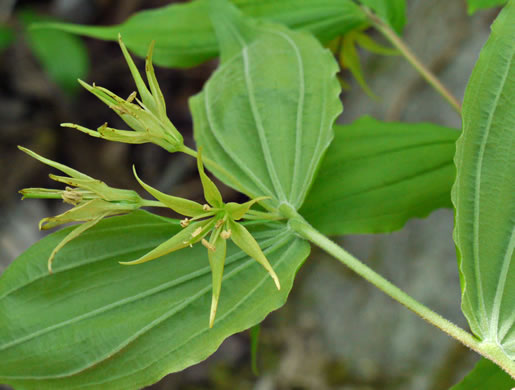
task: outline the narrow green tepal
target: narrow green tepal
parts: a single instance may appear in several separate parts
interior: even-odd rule
[[[301,206],[314,178],[318,165],[333,136],[332,125],[342,110],[339,95],[341,88],[336,76],[338,67],[331,53],[312,36],[304,32],[292,31],[280,25],[255,20],[245,16],[227,0],[213,0],[211,4],[211,15],[220,46],[222,60],[220,66],[205,85],[202,92],[192,98],[190,102],[194,123],[195,139],[209,159],[225,169],[220,169],[214,164],[207,166],[218,178],[252,198],[264,196],[271,198],[264,203],[276,208],[281,203],[288,203],[297,209]],[[224,170],[231,172],[232,176],[227,176]]]
[[[456,161],[457,175],[452,197],[455,208],[455,227],[454,236],[457,248],[462,290],[462,309],[474,334],[495,352],[511,360],[510,374],[515,377],[515,290],[515,111],[515,0],[510,0],[493,24],[491,34],[478,59],[466,89],[463,105],[463,132],[457,143]]]
[[[200,245],[174,252],[153,261],[135,267],[123,266],[117,262],[134,260],[182,230],[178,222],[140,211],[124,216],[103,220],[65,246],[60,252],[66,266],[59,267],[52,276],[47,273],[46,260],[52,249],[75,228],[64,229],[42,239],[13,262],[0,278],[0,383],[24,390],[88,389],[95,390],[137,390],[154,383],[169,373],[181,370],[205,359],[215,351],[225,338],[260,323],[269,313],[283,305],[292,286],[295,273],[309,253],[309,244],[296,236],[283,225],[277,223],[252,232],[281,280],[282,287],[279,292],[260,265],[228,241],[222,281],[220,273],[223,264],[216,264],[217,277],[213,280],[207,251]],[[216,296],[221,296],[212,329],[209,325],[214,280]]]

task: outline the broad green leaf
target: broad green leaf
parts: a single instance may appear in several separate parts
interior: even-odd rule
[[[507,3],[507,0],[467,0],[469,14],[472,14],[478,10],[483,9],[501,6]]]
[[[342,109],[339,98],[340,86],[335,76],[338,67],[331,53],[309,34],[289,30],[279,25],[255,21],[245,17],[226,1],[214,1],[213,16],[217,21],[216,27],[221,47],[221,65],[205,85],[202,92],[193,97],[190,101],[197,144],[203,147],[205,155],[232,174],[231,177],[211,164],[210,169],[223,181],[253,198],[260,196],[269,196],[265,203],[277,207],[280,202],[288,203],[297,208],[302,204],[323,154],[333,137],[332,124]]]
[[[175,4],[156,9],[139,12],[120,25],[103,27],[57,23],[47,23],[38,27],[49,28],[106,40],[116,40],[120,32],[126,44],[137,56],[145,57],[149,45],[152,40],[156,40],[154,62],[159,65],[171,67],[187,67],[194,66],[218,55],[218,46],[213,28],[209,16],[209,0],[195,0],[185,4]],[[352,0],[232,0],[247,15],[284,24],[292,28],[306,30],[312,33],[324,43],[366,22],[364,14]]]
[[[177,222],[139,211],[127,216],[115,217],[102,221],[62,249],[57,256],[53,275],[47,273],[46,260],[51,250],[71,229],[64,229],[45,238],[30,248],[10,265],[0,280],[0,383],[7,383],[17,389],[139,389],[158,380],[168,373],[183,369],[204,359],[215,351],[227,336],[256,325],[271,311],[283,305],[291,288],[295,272],[309,253],[308,243],[296,237],[279,224],[253,232],[280,278],[283,287],[279,292],[267,273],[261,266],[228,243],[223,282],[214,328],[209,329],[211,297],[211,272],[205,248],[199,244],[148,263],[132,267],[118,265],[118,261],[135,259],[167,239],[180,229]]]
[[[451,207],[450,192],[455,176],[453,161],[456,140],[459,134],[456,130],[428,123],[394,123],[382,122],[370,117],[365,116],[348,125],[335,125],[335,138],[323,160],[317,177],[303,207],[299,210],[308,221],[325,234],[353,234],[390,232],[401,228],[409,218],[424,217],[437,208]]]
[[[457,176],[453,191],[453,201],[455,208],[455,226],[454,237],[457,248],[462,290],[462,309],[474,334],[486,345],[498,350],[515,361],[515,142],[515,0],[510,0],[492,26],[491,35],[481,52],[466,89],[463,105],[463,131],[458,141],[455,160]]]
[[[513,379],[504,371],[498,366],[489,360],[485,359],[481,359],[474,368],[460,383],[452,387],[450,390],[480,390],[484,389],[486,390],[490,389],[495,390],[512,390],[515,386],[515,380]]]
[[[25,32],[25,36],[31,49],[51,79],[59,85],[64,90],[71,93],[78,89],[77,78],[85,78],[89,69],[89,60],[87,50],[83,42],[78,38],[70,34],[61,31],[53,30],[33,30],[26,27],[35,22],[45,20],[31,11],[24,11],[19,14],[22,21],[26,28]]]
[[[406,0],[358,0],[363,4],[369,7],[380,17],[386,22],[399,34],[401,34],[406,23]]]
[[[11,28],[7,26],[0,24],[0,53],[4,50],[11,44],[14,39],[14,34]]]

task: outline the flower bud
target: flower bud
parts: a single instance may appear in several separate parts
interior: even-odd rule
[[[95,131],[73,123],[64,123],[60,126],[73,128],[92,136],[108,140],[133,144],[150,143],[156,144],[170,152],[180,151],[184,148],[183,137],[166,115],[166,105],[160,88],[157,81],[152,63],[153,42],[150,46],[145,65],[146,74],[149,87],[148,89],[120,37],[119,43],[136,85],[138,92],[131,93],[127,99],[123,99],[114,93],[102,87],[91,85],[79,80],[80,84],[116,112],[120,117],[132,130],[121,130],[110,127],[105,123]],[[140,99],[136,98],[139,93]]]

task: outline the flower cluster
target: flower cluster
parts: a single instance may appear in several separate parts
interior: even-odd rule
[[[58,251],[66,244],[97,223],[105,217],[129,213],[143,206],[154,205],[154,202],[144,200],[134,191],[114,188],[110,187],[103,182],[90,177],[62,164],[45,158],[23,147],[19,147],[19,149],[41,162],[61,171],[69,176],[68,177],[49,174],[50,178],[66,185],[64,190],[40,188],[27,188],[20,191],[23,198],[59,198],[74,207],[59,215],[42,219],[39,224],[40,230],[47,230],[66,223],[75,222],[86,222],[69,233],[52,252],[48,260],[48,270],[52,273],[52,262]]]
[[[250,209],[255,203],[267,198],[263,197],[254,199],[242,204],[232,202],[224,203],[218,189],[211,179],[205,174],[200,150],[198,151],[197,165],[203,188],[206,204],[202,204],[189,200],[165,194],[153,188],[145,183],[134,173],[138,181],[146,190],[163,204],[180,214],[187,217],[181,221],[182,230],[174,236],[140,258],[130,262],[121,262],[121,264],[128,265],[140,264],[157,258],[169,253],[191,246],[196,243],[201,242],[207,249],[208,257],[212,273],[212,303],[211,307],[209,325],[213,326],[220,295],[227,245],[226,241],[229,239],[244,252],[263,266],[272,278],[278,290],[280,287],[280,282],[275,272],[257,242],[251,234],[239,221],[246,218],[253,218],[255,214]],[[210,232],[209,239],[205,239]]]
[[[182,136],[167,116],[164,98],[156,78],[152,62],[153,42],[150,47],[146,58],[145,69],[149,89],[144,81],[119,35],[119,43],[136,85],[138,92],[134,91],[126,100],[105,88],[79,81],[82,86],[97,97],[119,115],[120,117],[132,130],[122,130],[111,128],[106,122],[95,131],[79,125],[70,123],[64,123],[60,126],[73,128],[97,138],[133,144],[152,143],[156,144],[170,152],[182,151],[184,145]]]
[[[43,157],[20,146],[21,150],[40,161],[65,173],[68,177],[50,175],[51,179],[66,184],[65,190],[31,188],[20,190],[24,198],[59,198],[74,207],[60,215],[43,219],[40,223],[40,229],[48,229],[70,222],[85,222],[68,234],[53,250],[48,260],[48,270],[52,273],[52,262],[57,252],[65,245],[105,217],[128,213],[145,206],[167,207],[186,217],[181,222],[182,230],[175,235],[140,258],[130,262],[120,262],[125,265],[141,264],[178,250],[191,246],[199,242],[207,248],[208,258],[212,273],[212,301],[210,313],[209,326],[213,326],[220,296],[227,246],[229,239],[246,254],[262,265],[272,278],[277,288],[280,289],[279,279],[254,237],[239,221],[243,219],[278,219],[275,215],[250,209],[254,204],[267,198],[256,198],[242,204],[232,202],[224,203],[217,187],[205,173],[200,149],[197,153],[185,146],[181,135],[166,115],[166,106],[152,66],[153,44],[149,49],[145,69],[149,87],[143,81],[123,42],[119,39],[120,46],[135,81],[138,92],[133,92],[127,99],[123,99],[107,89],[79,81],[83,86],[111,108],[130,126],[133,130],[120,130],[109,127],[106,122],[95,131],[75,124],[65,123],[61,126],[74,128],[92,136],[109,140],[135,144],[150,142],[158,145],[170,152],[183,152],[197,157],[197,165],[204,192],[205,204],[165,194],[147,185],[134,173],[140,184],[159,201],[144,200],[134,191],[113,188],[73,169]]]

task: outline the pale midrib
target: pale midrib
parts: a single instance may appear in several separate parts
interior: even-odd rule
[[[248,45],[247,45],[238,32],[229,22],[226,27],[232,32],[242,48],[243,70],[245,82],[247,89],[249,98],[249,102],[258,133],[262,151],[270,178],[275,191],[280,201],[286,201],[286,198],[276,172],[275,167],[267,141],[261,118],[255,100],[253,86],[249,71]]]
[[[481,181],[486,144],[490,135],[492,124],[503,88],[510,70],[510,66],[513,55],[508,62],[502,77],[502,79],[497,89],[496,95],[491,106],[485,128],[484,135],[481,140],[476,171],[476,177],[474,199],[474,222],[473,237],[474,259],[476,274],[476,281],[485,318],[488,319],[484,298],[483,285],[481,277],[479,253],[479,247],[480,201]],[[498,312],[494,313],[495,305],[492,309],[489,330],[489,339],[497,341],[498,321]],[[499,288],[497,288],[496,294],[494,302],[498,299]],[[489,69],[486,65],[485,69]]]
[[[208,124],[211,129],[211,132],[222,149],[245,173],[260,190],[264,192],[262,193],[268,195],[273,195],[273,191],[269,189],[249,167],[234,153],[229,148],[225,146],[223,139],[220,139],[220,135],[218,133],[215,120],[208,101],[209,99],[209,93],[210,85],[211,84],[207,83],[204,93],[204,103]]]
[[[496,324],[500,323],[499,322],[500,310],[502,305],[502,301],[504,289],[506,285],[507,276],[511,263],[512,256],[515,249],[515,228],[513,228],[510,240],[507,247],[500,273],[495,296],[494,303],[492,311],[492,324]],[[506,334],[499,334],[500,328],[499,330],[498,324],[496,328],[496,332],[498,335],[498,342],[502,341]]]
[[[319,158],[321,153],[320,150],[322,144],[321,141],[325,134],[320,134],[317,138],[317,142],[315,148],[315,150],[308,167],[307,183],[312,183],[316,167],[314,163],[315,159]],[[326,83],[324,83],[322,107],[323,107],[321,117],[319,129],[323,129],[326,119],[326,115],[327,93],[328,88]],[[305,199],[306,193],[308,186],[306,185],[303,190],[299,194],[296,200],[295,205],[296,207],[300,207]],[[325,146],[328,147],[333,137],[329,137],[329,139]],[[328,131],[334,131],[331,127]]]
[[[503,294],[506,283],[509,268],[510,268],[511,259],[515,248],[515,225],[512,229],[512,232],[502,264],[494,300],[490,330],[490,338],[495,336],[495,340],[499,342],[504,336],[499,337],[499,318]],[[496,110],[498,101],[504,88],[505,83],[509,74],[515,53],[511,57],[506,66],[506,70],[503,76],[502,83],[495,101]],[[492,115],[492,121],[493,119],[493,113]]]
[[[239,307],[244,304],[246,300],[254,294],[266,281],[270,277],[266,273],[258,284],[251,290],[246,295],[228,311],[216,319],[215,323],[218,323],[233,313]],[[211,329],[206,327],[195,334],[191,336],[166,354],[152,361],[148,364],[138,369],[138,371],[146,370],[156,362],[165,358],[165,357],[174,353],[193,339],[200,336]],[[107,383],[135,374],[132,372],[127,375],[119,375],[115,377],[109,377],[108,380],[92,383],[77,387],[78,388]],[[296,244],[296,240],[293,240],[290,245],[275,264],[275,268],[278,268],[288,257],[287,255]],[[233,273],[240,271],[240,268],[245,268],[249,263],[244,263],[238,268],[229,273],[227,277],[231,277]],[[230,333],[235,333],[244,329],[232,331]],[[205,354],[209,356],[210,352]],[[168,370],[167,372],[163,374],[168,374]],[[225,275],[223,281],[226,278]]]
[[[250,74],[248,52],[247,46],[244,46],[242,50],[242,55],[244,66],[244,76],[249,98],[249,102],[258,133],[262,150],[265,160],[268,172],[272,181],[276,193],[280,201],[286,202],[287,200],[277,174],[266,137],[259,111],[255,99],[253,86]]]
[[[511,330],[515,325],[515,309],[508,318],[504,321],[503,325],[500,329],[499,334],[500,334],[499,339],[502,343]]]
[[[210,267],[204,267],[196,272],[174,281],[163,284],[141,294],[115,302],[85,314],[41,330],[3,345],[0,350],[4,350],[13,346],[54,330],[65,326],[97,315],[109,310],[138,300],[184,283],[204,275],[210,272]],[[138,338],[173,315],[177,313],[186,307],[191,303],[211,290],[211,284],[210,284],[190,298],[185,300],[144,327],[116,347],[116,350],[110,351],[103,356],[83,367],[74,371],[59,375],[47,376],[24,376],[20,377],[12,376],[3,376],[3,378],[19,380],[22,379],[49,379],[67,377],[83,371],[97,364],[121,350]],[[287,230],[270,241],[274,243],[263,251],[267,254],[282,246],[291,236]],[[250,259],[223,277],[223,281],[228,279],[242,270],[255,262],[254,259]],[[248,256],[241,251],[227,258],[227,265],[239,260]]]
[[[296,57],[299,79],[299,93],[297,107],[295,135],[295,156],[292,182],[290,190],[289,201],[292,201],[295,196],[302,192],[301,188],[297,189],[299,180],[299,171],[301,162],[302,154],[303,128],[302,122],[304,110],[304,100],[305,90],[304,67],[299,48],[292,39],[282,32],[270,30],[270,32],[284,39],[293,49]]]
[[[481,179],[481,173],[483,161],[487,138],[488,138],[493,117],[494,110],[490,109],[484,133],[481,139],[480,148],[478,154],[478,159],[476,167],[475,183],[474,188],[474,201],[472,238],[473,242],[474,271],[475,282],[477,286],[477,292],[480,308],[483,314],[478,322],[480,323],[482,335],[483,338],[488,325],[487,321],[488,315],[485,304],[484,297],[480,266],[479,251],[479,211]],[[491,107],[496,107],[500,95],[499,90]],[[460,163],[460,167],[463,167],[464,157],[464,152],[462,152],[462,158]],[[481,86],[484,74],[484,71],[481,75],[481,82],[476,83]],[[488,58],[485,68],[488,68],[491,58]],[[465,136],[465,131],[462,135]],[[465,138],[463,142],[464,145]]]

